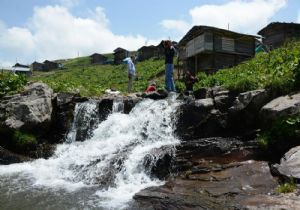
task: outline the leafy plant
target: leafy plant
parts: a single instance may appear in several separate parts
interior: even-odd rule
[[[33,146],[37,145],[37,140],[35,136],[31,134],[26,133],[19,131],[15,131],[13,137],[13,141],[16,146],[20,148],[24,148]]]
[[[285,145],[287,145],[293,141],[298,141],[300,138],[300,116],[298,113],[297,115],[282,119],[277,120],[277,121],[272,124],[271,128],[264,130],[259,133],[258,140],[259,145],[263,148],[266,149],[273,146],[274,145],[285,142]]]
[[[3,73],[0,73],[0,97],[1,97],[7,94],[12,94],[17,92],[21,90],[27,82],[27,79],[25,75],[18,75],[10,73],[5,72],[1,72]]]
[[[268,88],[273,89],[282,93],[286,93],[296,88],[296,89],[300,87],[300,66],[299,62],[300,58],[300,42],[293,41],[280,48],[274,50],[269,53],[259,53],[252,59],[244,62],[230,69],[223,69],[212,75],[207,76],[203,76],[203,72],[198,72],[199,82],[195,86],[196,88],[217,86],[223,86],[231,90],[242,91],[246,91],[261,88]]]
[[[280,185],[276,190],[277,193],[287,193],[294,192],[297,188],[297,187],[294,181],[292,179],[291,181],[280,184]]]

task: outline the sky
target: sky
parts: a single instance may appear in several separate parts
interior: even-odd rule
[[[300,0],[294,0],[175,0],[58,0],[0,0],[0,68],[10,66],[17,62],[24,64],[30,64],[35,61],[42,62],[47,59],[51,60],[73,58],[79,56],[86,56],[96,53],[112,53],[118,46],[130,50],[136,50],[145,45],[157,45],[163,38],[178,41],[195,25],[207,25],[231,30],[241,33],[254,35],[272,21],[300,23]]]

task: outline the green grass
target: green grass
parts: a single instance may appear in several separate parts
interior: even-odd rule
[[[224,69],[219,71],[213,75],[207,76],[199,71],[198,75],[199,81],[195,86],[195,89],[202,87],[224,86],[229,89],[241,92],[261,88],[272,88],[283,92],[287,92],[296,87],[299,87],[300,69],[299,65],[300,55],[300,42],[292,42],[287,44],[283,47],[267,53],[259,53],[253,59],[246,61],[235,67],[228,69]]]
[[[277,193],[289,193],[294,192],[297,188],[296,184],[292,181],[291,182],[287,182],[280,184],[280,185],[276,190]]]
[[[34,72],[34,77],[32,77],[32,81],[41,81],[47,84],[57,92],[79,92],[83,96],[101,96],[107,88],[113,88],[126,94],[128,78],[127,73],[127,67],[125,64],[121,65],[90,65],[89,57],[82,57],[75,59],[71,59],[65,62],[64,65],[65,69],[56,71],[50,74],[46,72],[45,73],[37,72],[39,73]],[[137,63],[136,68],[138,79],[133,85],[133,91],[137,92],[145,90],[150,80],[156,80],[159,87],[163,87],[164,83],[160,76],[155,76],[164,71],[164,64],[163,60],[155,60],[151,59],[146,61]]]
[[[228,69],[223,69],[212,75],[206,75],[200,71],[197,75],[199,82],[195,83],[194,90],[204,87],[223,86],[228,89],[240,92],[263,88],[273,89],[282,93],[287,93],[300,87],[300,42],[295,42],[288,43],[284,46],[269,53],[259,53],[253,59],[246,61],[235,67]],[[126,65],[90,65],[90,57],[79,57],[81,58],[69,59],[64,62],[65,69],[49,73],[34,73],[33,81],[42,81],[46,83],[56,91],[80,92],[82,96],[98,96],[103,94],[104,90],[111,87],[120,91],[126,94],[128,77],[127,79]],[[164,88],[164,64],[163,60],[156,60],[152,59],[147,61],[139,62],[136,66],[139,81],[134,81],[133,91],[144,91],[150,81],[154,79],[157,83],[159,88]],[[175,80],[177,90],[181,91],[185,89],[184,81]]]

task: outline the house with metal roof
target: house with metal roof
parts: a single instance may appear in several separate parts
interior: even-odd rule
[[[265,46],[269,49],[271,50],[277,48],[281,46],[286,42],[291,40],[300,39],[300,24],[296,23],[288,23],[276,22],[272,22],[258,32],[258,34],[262,36],[262,41]]]
[[[177,46],[179,50],[179,58],[183,63],[183,71],[189,71],[194,74],[199,71],[203,71],[209,74],[214,72],[220,69],[234,66],[245,60],[249,59],[253,57],[255,53],[255,42],[256,36],[244,34],[239,33],[228,30],[217,28],[209,26],[193,26],[187,33],[179,42]]]

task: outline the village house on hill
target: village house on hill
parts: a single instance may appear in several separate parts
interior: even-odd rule
[[[43,62],[44,66],[43,70],[47,71],[55,69],[58,69],[59,68],[59,64],[55,62],[47,60],[46,60]]]
[[[164,40],[162,40],[156,47],[155,57],[160,58],[164,57],[165,55],[165,51],[163,43]],[[172,45],[176,47],[178,43],[174,41],[172,41]]]
[[[91,60],[91,64],[104,64],[108,59],[107,57],[103,55],[98,53],[93,53],[95,54],[90,55]]]
[[[281,46],[286,42],[290,40],[296,39],[300,39],[300,24],[294,23],[288,23],[272,22],[258,32],[258,34],[262,36],[263,38],[263,43],[269,50],[277,48]]]
[[[31,64],[32,70],[35,71],[48,71],[60,68],[62,67],[62,64],[52,61],[46,60],[42,63],[36,62],[36,61]]]
[[[138,52],[138,59],[139,61],[143,61],[151,58],[156,56],[157,52],[157,47],[152,45],[150,46],[144,46],[138,49],[137,54]]]
[[[14,73],[21,74],[25,75],[29,77],[32,75],[32,71],[31,71],[29,66],[27,65],[22,64],[18,63],[15,64],[15,65],[10,68],[6,68],[6,70],[11,71]]]
[[[42,63],[36,62],[36,61],[32,63],[31,66],[32,70],[35,71],[42,71],[44,66],[44,64]]]
[[[21,63],[17,63],[12,67],[20,67],[25,68],[29,68],[29,66],[28,65],[20,64]]]
[[[183,61],[183,67],[184,71],[188,70],[193,73],[201,70],[207,73],[212,73],[220,69],[233,66],[253,57],[255,53],[255,40],[256,36],[238,33],[231,31],[213,27],[207,26],[195,26],[189,30],[187,34],[182,38],[178,44],[179,52],[179,59]]]
[[[125,58],[130,56],[130,52],[124,49],[119,47],[120,48],[115,49],[114,52],[114,64],[121,64]]]

